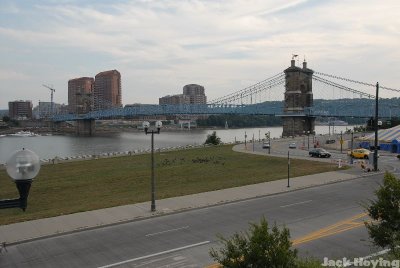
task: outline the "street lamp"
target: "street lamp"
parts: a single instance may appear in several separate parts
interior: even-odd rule
[[[149,131],[150,123],[146,121],[142,123],[144,124],[143,125],[145,132],[146,135],[150,133],[151,135],[151,210],[152,212],[156,211],[155,198],[155,184],[154,165],[154,134],[160,134],[160,130],[162,126],[162,122],[158,120],[155,124],[156,130],[153,129]]]
[[[303,131],[304,134],[307,135],[307,148],[309,151],[310,145],[310,141],[309,139],[310,131]],[[303,147],[305,147],[305,137],[304,135],[303,143]]]
[[[13,208],[20,207],[24,212],[27,207],[27,201],[31,184],[34,178],[38,173],[40,169],[40,164],[39,157],[33,152],[29,150],[23,149],[13,153],[13,154],[10,158],[6,163],[6,170],[8,174],[12,179],[15,183],[19,193],[20,197],[13,199],[8,199],[0,200],[0,209]]]

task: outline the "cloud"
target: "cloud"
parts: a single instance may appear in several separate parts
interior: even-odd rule
[[[31,78],[31,76],[27,74],[22,73],[10,70],[0,69],[0,81],[5,81],[22,80],[27,80]]]
[[[24,51],[25,61],[16,51],[12,55],[16,60],[5,65],[0,63],[1,69],[16,73],[32,59],[55,57],[49,66],[31,73],[25,67],[22,72],[29,76],[43,76],[42,81],[56,76],[54,83],[63,88],[66,100],[66,84],[71,75],[78,76],[82,69],[87,71],[81,75],[94,75],[105,68],[121,70],[123,80],[123,99],[125,103],[140,102],[157,102],[162,95],[179,93],[185,84],[194,82],[205,85],[210,99],[230,93],[229,90],[245,87],[249,81],[258,81],[283,70],[289,63],[291,53],[305,55],[311,68],[318,68],[347,77],[368,81],[373,73],[379,79],[387,81],[388,86],[397,86],[397,72],[386,63],[391,62],[393,67],[400,59],[400,25],[396,11],[400,8],[398,0],[390,0],[380,3],[371,0],[346,2],[341,1],[289,0],[267,1],[263,0],[201,1],[197,0],[179,1],[138,1],[115,1],[111,4],[107,1],[37,1],[29,8],[20,3],[14,7],[19,12],[14,21],[9,16],[5,24],[0,22],[0,37],[9,46],[14,46]],[[9,51],[0,47],[0,55],[10,55]]]

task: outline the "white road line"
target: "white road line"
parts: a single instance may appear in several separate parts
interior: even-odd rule
[[[177,228],[163,231],[154,233],[147,234],[144,236],[148,237],[157,235],[162,234],[169,232],[178,231],[178,230],[187,229],[189,228],[189,226],[185,226],[183,227]]]
[[[306,200],[308,201],[304,201],[290,204],[281,206],[279,207],[283,208],[293,206],[306,203],[312,202],[312,200]]]
[[[210,243],[210,241],[204,241],[202,242],[185,246],[177,248],[164,251],[148,255],[131,259],[120,262],[115,263],[103,266],[97,267],[100,268],[106,268],[113,267],[128,263],[132,262],[149,258],[178,251],[186,249],[203,245]]]

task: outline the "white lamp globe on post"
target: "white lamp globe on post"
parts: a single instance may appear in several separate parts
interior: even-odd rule
[[[16,184],[20,197],[15,199],[0,200],[0,209],[9,208],[13,208],[18,207],[25,211],[27,206],[27,200],[32,181],[36,177],[39,172],[40,168],[40,162],[39,158],[35,153],[31,151],[26,149],[22,149],[13,153],[9,160],[6,163],[6,170],[8,174]]]
[[[155,124],[156,129],[157,127],[158,135],[162,126],[162,122],[161,121],[157,121]]]
[[[154,134],[160,134],[160,130],[162,126],[162,122],[158,120],[155,124],[155,126],[156,130],[152,129],[153,130],[149,130],[150,126],[150,123],[144,120],[143,125],[146,135],[151,133],[151,210],[152,212],[156,211],[155,196],[155,175],[154,168],[155,170],[154,161]]]
[[[148,121],[144,121],[142,124],[146,134],[147,134],[147,132],[150,126],[150,123]]]

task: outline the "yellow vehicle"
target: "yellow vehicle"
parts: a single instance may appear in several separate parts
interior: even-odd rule
[[[369,159],[370,151],[366,149],[362,149],[363,148],[359,149],[353,149],[352,151],[348,151],[348,155],[352,157],[353,158],[365,159]]]

